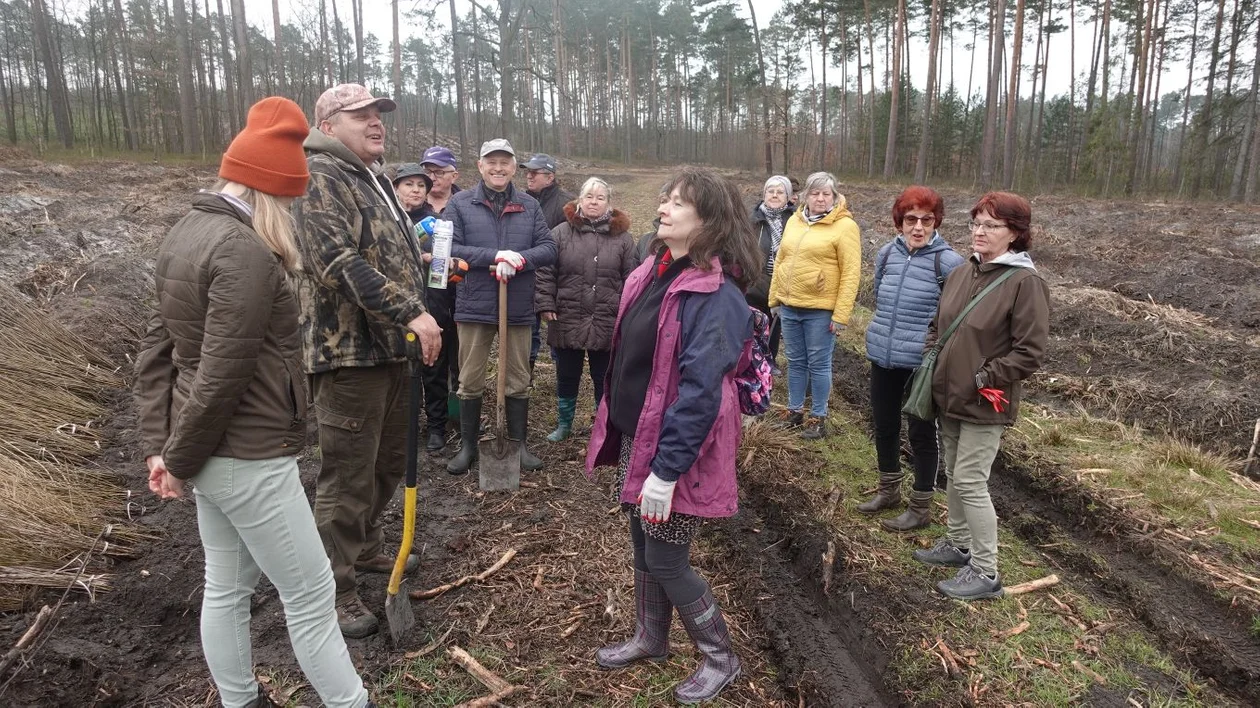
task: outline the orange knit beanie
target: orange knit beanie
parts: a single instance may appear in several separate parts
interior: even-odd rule
[[[245,128],[235,137],[223,155],[219,172],[219,177],[274,196],[297,197],[305,194],[309,175],[303,144],[311,130],[302,109],[294,101],[280,97],[267,97],[250,107]]]

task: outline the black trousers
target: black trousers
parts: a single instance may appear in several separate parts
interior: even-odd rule
[[[894,473],[900,470],[900,446],[902,415],[901,408],[905,388],[913,373],[911,369],[887,369],[872,363],[870,389],[875,444],[880,473]],[[904,416],[908,423],[908,435],[913,456],[914,476],[914,491],[933,491],[938,463],[937,431],[935,421],[924,421],[912,416]]]
[[[427,426],[429,430],[445,431],[448,421],[448,400],[453,381],[458,387],[459,367],[458,359],[459,345],[458,331],[455,322],[443,326],[442,337],[442,346],[438,357],[432,365],[424,367],[422,373]]]
[[[611,358],[611,352],[591,350],[557,348],[555,352],[556,356],[557,398],[576,398],[580,388],[580,382],[584,366],[589,359],[589,371],[594,391],[596,406],[602,400],[605,378]]]
[[[696,601],[709,589],[708,583],[695,572],[689,561],[690,544],[677,544],[655,540],[644,533],[640,517],[632,511],[629,515],[634,565],[637,570],[651,574],[664,589],[671,603],[676,607],[686,605]]]

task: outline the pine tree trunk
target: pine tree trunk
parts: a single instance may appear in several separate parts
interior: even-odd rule
[[[280,93],[286,92],[285,70],[283,58],[281,23],[279,8],[279,0],[272,0],[272,11],[274,42],[275,81]]]
[[[234,136],[241,129],[241,117],[237,110],[234,64],[230,48],[231,36],[228,32],[226,18],[223,7],[223,0],[217,0],[218,6],[218,21],[223,59],[223,78],[225,90],[230,136]]]
[[[927,82],[924,99],[919,150],[914,181],[920,184],[926,183],[929,172],[929,159],[931,140],[931,128],[935,105],[933,100],[937,69],[937,52],[939,45],[941,22],[941,13],[940,0],[933,0],[929,17],[929,60]]]
[[[402,60],[400,38],[400,23],[399,0],[392,0],[391,4],[392,8],[392,82],[395,101],[402,107],[401,103],[403,99],[402,70],[401,64]],[[403,127],[406,123],[406,113],[399,109],[391,121],[393,129],[395,149],[405,150],[402,143]],[[334,14],[335,12],[335,0],[334,1]]]
[[[1186,86],[1182,100],[1183,108],[1178,145],[1178,154],[1174,168],[1173,182],[1179,194],[1183,194],[1185,185],[1183,180],[1189,118],[1189,110],[1193,88],[1195,59],[1198,51],[1197,45],[1198,35],[1199,7],[1197,2],[1191,2],[1193,17],[1191,31],[1191,47],[1190,47]]]
[[[352,12],[355,36],[356,56],[356,82],[361,85],[365,84],[365,68],[363,46],[363,0],[352,0]],[[452,22],[452,33],[457,25]]]
[[[1135,49],[1135,62],[1138,84],[1136,90],[1131,92],[1133,98],[1127,154],[1127,173],[1124,194],[1131,197],[1138,190],[1138,158],[1142,151],[1145,113],[1144,97],[1146,90],[1148,56],[1151,43],[1153,18],[1156,13],[1156,0],[1149,0],[1145,12],[1144,25],[1138,35],[1138,43]]]
[[[129,89],[131,85],[131,73],[128,65],[127,85],[123,84],[120,64],[125,63],[118,58],[121,53],[125,62],[128,38],[125,29],[120,0],[114,0],[114,12],[109,14],[107,25],[110,38],[109,47],[113,77],[118,96],[120,117],[123,128],[124,142],[128,150],[135,150],[139,147],[131,119],[131,107],[132,95]]]
[[[1021,63],[1025,0],[1017,0],[1011,64],[1009,71],[1009,88],[1007,96],[1005,127],[1005,140],[1003,160],[1003,176],[1002,183],[1005,190],[1014,189],[1016,170],[1016,150],[1018,126],[1017,113],[1020,85]]]
[[[895,170],[900,92],[902,81],[903,28],[905,20],[905,0],[898,0],[896,20],[893,30],[892,71],[892,80],[888,126],[885,149],[883,173],[884,179],[891,179]]]
[[[757,56],[761,89],[759,97],[762,109],[762,128],[764,140],[764,169],[767,175],[773,174],[773,149],[770,128],[769,107],[770,93],[767,83],[764,54],[754,8],[751,0],[747,0],[747,4],[750,14]]]
[[[1257,120],[1257,112],[1260,108],[1260,103],[1257,99],[1260,94],[1260,51],[1258,51],[1253,63],[1253,69],[1250,96],[1250,109],[1248,110],[1242,138],[1235,166],[1230,195],[1231,200],[1238,201],[1243,198],[1245,190],[1246,164],[1251,152],[1251,144],[1255,139],[1255,128]],[[1257,47],[1260,47],[1260,22],[1257,22]]]
[[[985,190],[991,189],[994,183],[997,153],[996,136],[1001,77],[1006,0],[996,0],[996,8],[994,14],[994,21],[991,23],[989,73],[986,100],[986,108],[981,148],[981,162],[980,187]]]
[[[1197,128],[1197,143],[1195,153],[1196,164],[1191,189],[1191,197],[1197,199],[1201,193],[1205,169],[1208,165],[1207,155],[1211,134],[1214,91],[1220,58],[1220,43],[1223,29],[1225,0],[1218,0],[1217,14],[1210,56],[1208,76],[1203,106],[1200,113],[1201,119]]]
[[[870,55],[869,67],[870,75],[870,95],[868,117],[868,149],[867,172],[868,177],[873,177],[875,173],[875,117],[876,95],[875,52],[874,33],[869,0],[863,0],[868,48]]]
[[[232,0],[232,11],[234,34],[234,45],[236,50],[238,79],[237,92],[239,103],[237,112],[243,121],[248,109],[255,101],[255,90],[253,84],[254,76],[248,40],[248,26],[245,11],[244,0]]]
[[[174,0],[173,11],[179,66],[179,104],[183,152],[188,155],[200,152],[200,143],[197,122],[196,98],[193,80],[191,33],[184,0]]]
[[[820,2],[819,7],[820,18],[821,48],[821,121],[819,134],[818,163],[820,169],[826,169],[827,151],[828,117],[827,82],[827,48],[828,38],[826,26],[827,21],[826,6]]]
[[[66,149],[74,147],[74,136],[70,112],[68,93],[58,59],[58,54],[54,51],[49,26],[49,20],[44,0],[30,0],[30,7],[39,61],[43,63],[48,97],[58,138]]]
[[[463,75],[464,67],[459,36],[459,25],[455,5],[455,0],[449,0],[449,8],[452,31],[452,58],[455,81],[458,127],[461,160],[466,160],[469,152],[467,129],[466,96]],[[355,31],[360,31],[361,27],[357,26]]]

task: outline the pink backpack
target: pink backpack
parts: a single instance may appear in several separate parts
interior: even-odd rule
[[[770,318],[760,310],[749,306],[753,319],[753,332],[746,364],[736,375],[736,379],[741,413],[745,415],[756,416],[762,415],[769,409],[771,393],[773,385],[772,364],[769,352]]]

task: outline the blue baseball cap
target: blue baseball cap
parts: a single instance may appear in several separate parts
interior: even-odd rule
[[[450,149],[442,146],[433,146],[424,151],[420,165],[432,164],[448,168],[456,168],[457,164],[456,159]]]
[[[557,166],[554,158],[546,154],[538,153],[531,157],[528,161],[521,163],[521,167],[527,170],[542,170],[553,173],[557,173]]]

